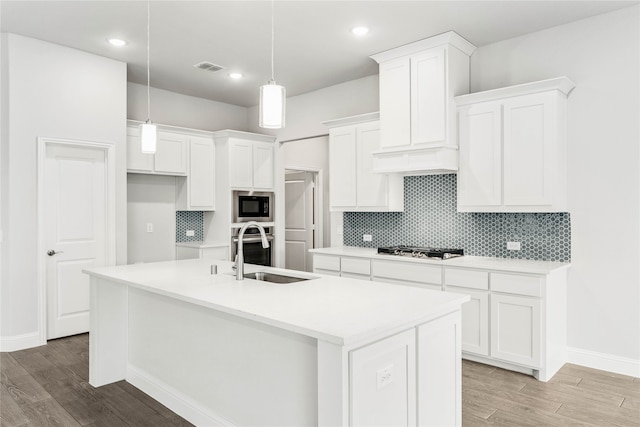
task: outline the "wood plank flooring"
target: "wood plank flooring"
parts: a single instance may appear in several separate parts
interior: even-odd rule
[[[191,426],[186,421],[131,385],[123,381],[95,389],[88,384],[88,334],[49,341],[46,346],[10,353],[0,353],[0,426],[5,427],[50,426]],[[469,361],[463,361],[463,426],[640,426],[640,379],[568,364],[548,383],[542,383],[529,376]]]

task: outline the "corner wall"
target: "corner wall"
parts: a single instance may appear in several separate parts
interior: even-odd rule
[[[229,129],[248,131],[248,108],[214,101],[206,99],[176,93],[151,87],[150,91],[151,105],[151,120],[156,123],[201,130],[210,131]],[[147,121],[147,86],[131,83],[127,83],[127,118],[131,120]]]
[[[569,171],[568,188],[572,228],[572,266],[569,272],[568,307],[568,341],[571,361],[601,369],[623,371],[640,377],[640,242],[639,238],[640,198],[639,156],[640,126],[640,67],[639,6],[627,8],[482,47],[476,50],[471,59],[471,87],[473,92],[566,75],[577,85],[568,98],[568,167]]]
[[[47,332],[42,330],[39,295],[37,260],[37,182],[36,141],[39,136],[91,141],[113,142],[116,146],[116,237],[117,264],[126,264],[126,127],[126,64],[69,48],[5,32],[2,36],[3,58],[2,98],[3,104],[2,127],[3,173],[2,182],[2,228],[3,232],[0,331],[0,350],[9,351],[43,344]]]

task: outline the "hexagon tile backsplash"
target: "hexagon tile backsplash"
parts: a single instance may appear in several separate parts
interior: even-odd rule
[[[404,178],[405,212],[382,213],[378,212],[344,212],[344,244],[350,246],[373,247],[399,245],[452,248],[463,248],[466,255],[568,262],[571,258],[571,226],[569,213],[457,213],[456,208],[456,174],[412,176]],[[506,250],[507,241],[521,242],[521,251]],[[372,234],[373,242],[362,242],[362,234]]]

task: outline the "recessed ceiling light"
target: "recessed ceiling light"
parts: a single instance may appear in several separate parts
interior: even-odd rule
[[[231,72],[233,73],[229,73],[229,77],[233,79],[241,79],[243,76],[243,74],[238,72]]]
[[[358,36],[362,36],[366,35],[369,31],[369,28],[363,26],[360,26],[352,28],[351,32],[355,35]]]
[[[114,38],[109,38],[108,41],[111,45],[118,47],[121,47],[127,45],[127,41],[122,39]]]

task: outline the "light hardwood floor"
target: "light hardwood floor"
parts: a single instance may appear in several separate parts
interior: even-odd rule
[[[1,353],[0,420],[2,426],[190,426],[188,422],[124,381],[95,389],[88,384],[88,334],[50,341],[46,346],[10,353]],[[528,376],[473,362],[463,361],[463,426],[500,425],[505,426],[640,426],[640,379],[567,364],[549,383],[542,383]]]

